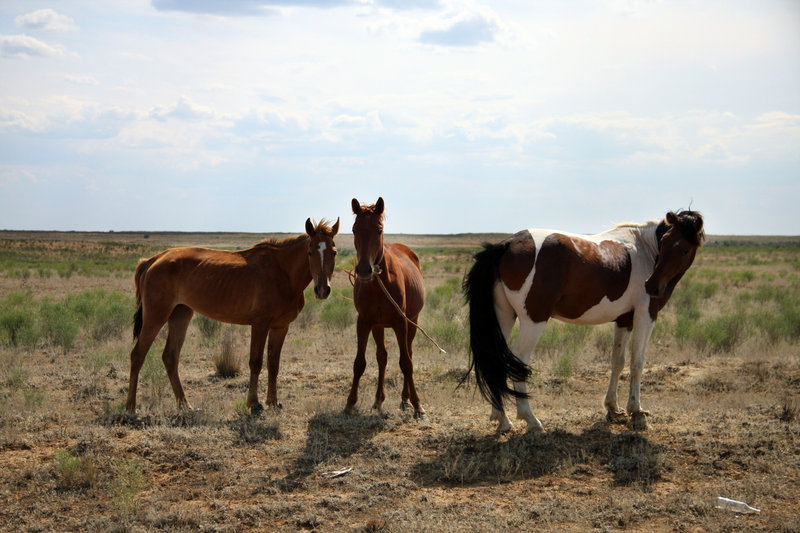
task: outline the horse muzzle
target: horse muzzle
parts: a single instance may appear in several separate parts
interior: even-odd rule
[[[371,281],[373,276],[375,273],[375,268],[367,262],[359,262],[355,268],[355,273],[357,277],[361,281]]]
[[[662,296],[664,292],[664,286],[649,279],[645,283],[645,290],[648,295],[652,297],[657,298]]]
[[[326,283],[324,284],[315,284],[314,291],[315,296],[319,299],[326,299],[330,295],[331,291],[331,287]]]

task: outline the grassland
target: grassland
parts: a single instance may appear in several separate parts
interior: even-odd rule
[[[610,326],[588,328],[551,323],[533,359],[532,406],[547,430],[541,436],[524,434],[521,422],[510,434],[496,436],[487,405],[471,386],[456,387],[467,366],[466,314],[458,286],[480,241],[499,239],[499,235],[389,236],[415,247],[421,256],[429,295],[420,323],[449,353],[441,354],[420,335],[415,342],[415,377],[428,417],[419,421],[399,409],[401,380],[393,335],[387,335],[390,356],[384,412],[371,411],[377,365],[369,358],[357,416],[342,415],[355,351],[355,317],[346,273],[336,272],[332,297],[321,303],[307,294],[307,306],[291,328],[284,348],[277,392],[283,408],[252,419],[246,412],[248,329],[195,318],[182,354],[181,377],[195,412],[178,413],[159,355],[164,337],[150,352],[140,379],[138,421],[119,424],[127,386],[133,299],[132,272],[137,260],[169,246],[192,244],[235,249],[273,235],[233,234],[111,233],[100,234],[0,232],[0,502],[0,530],[199,531],[577,531],[800,531],[800,238],[711,238],[661,316],[648,349],[642,391],[644,407],[651,411],[650,430],[640,433],[605,424],[603,407],[612,332]],[[745,516],[713,507],[716,495],[742,500],[762,510]],[[338,237],[340,267],[350,268],[354,259],[351,236]],[[244,373],[223,378],[214,362],[237,357]]]

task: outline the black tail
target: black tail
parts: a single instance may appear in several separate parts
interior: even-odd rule
[[[524,382],[530,377],[531,369],[511,352],[500,328],[495,310],[494,295],[494,288],[497,281],[497,266],[501,256],[506,252],[508,244],[484,244],[484,250],[474,255],[475,262],[463,281],[462,288],[469,306],[470,340],[471,359],[470,366],[462,382],[469,376],[470,371],[474,368],[477,384],[482,395],[496,408],[502,410],[502,397],[509,396],[527,398],[529,394],[521,393],[508,386],[508,379]]]

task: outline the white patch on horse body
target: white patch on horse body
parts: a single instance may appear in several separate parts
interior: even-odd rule
[[[325,266],[324,265],[324,252],[327,246],[325,242],[320,242],[319,245],[320,263],[321,267]]]

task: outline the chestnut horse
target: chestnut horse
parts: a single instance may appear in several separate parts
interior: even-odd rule
[[[521,231],[499,244],[484,244],[484,250],[475,255],[475,262],[462,284],[469,304],[471,362],[481,394],[492,403],[491,420],[498,420],[498,432],[510,430],[510,422],[503,409],[503,396],[512,396],[516,398],[517,417],[527,422],[528,430],[542,431],[541,423],[531,410],[525,382],[531,372],[527,363],[550,317],[574,324],[588,325],[615,322],[614,342],[611,357],[611,377],[604,403],[609,423],[626,423],[629,414],[634,431],[647,429],[646,413],[640,405],[640,388],[645,348],[659,312],[667,302],[678,282],[691,265],[704,238],[703,220],[699,212],[689,211],[669,212],[663,220],[637,224],[621,224],[598,235],[579,235],[555,231],[534,229]],[[625,350],[632,331],[633,335],[627,414],[619,408],[617,397],[618,379],[625,362]],[[519,321],[519,333],[512,349],[507,346],[516,317]],[[509,377],[513,383],[513,390],[506,384]]]
[[[314,226],[309,218],[305,224],[306,234],[279,241],[264,241],[242,251],[224,251],[193,247],[172,248],[140,262],[135,271],[136,297],[138,308],[134,316],[134,338],[136,342],[131,353],[131,369],[126,411],[135,414],[138,376],[148,351],[163,325],[168,322],[168,335],[162,358],[179,408],[191,408],[185,396],[178,374],[180,352],[194,310],[217,321],[251,326],[250,377],[247,406],[253,414],[264,410],[258,399],[258,381],[262,366],[264,348],[268,338],[268,383],[267,406],[278,406],[276,385],[281,349],[289,326],[304,306],[304,289],[313,279],[315,296],[322,300],[330,294],[329,282],[334,268],[336,249],[333,239],[339,229],[339,220],[331,227],[324,220]]]
[[[412,345],[417,329],[416,323],[425,299],[425,289],[419,259],[415,252],[403,244],[385,244],[383,233],[384,200],[379,197],[375,205],[361,205],[355,197],[352,201],[352,209],[356,217],[353,227],[354,241],[358,261],[355,268],[354,301],[357,312],[357,351],[353,367],[353,383],[348,397],[345,412],[352,413],[358,398],[359,381],[366,367],[365,352],[370,331],[377,345],[378,383],[373,408],[379,410],[385,398],[384,383],[387,354],[384,338],[384,328],[391,327],[394,331],[399,345],[400,357],[399,363],[403,376],[403,384],[401,408],[406,409],[409,405],[413,406],[415,417],[424,417],[425,413],[420,404],[413,378]],[[407,317],[401,315],[383,291],[379,283],[383,285]]]

